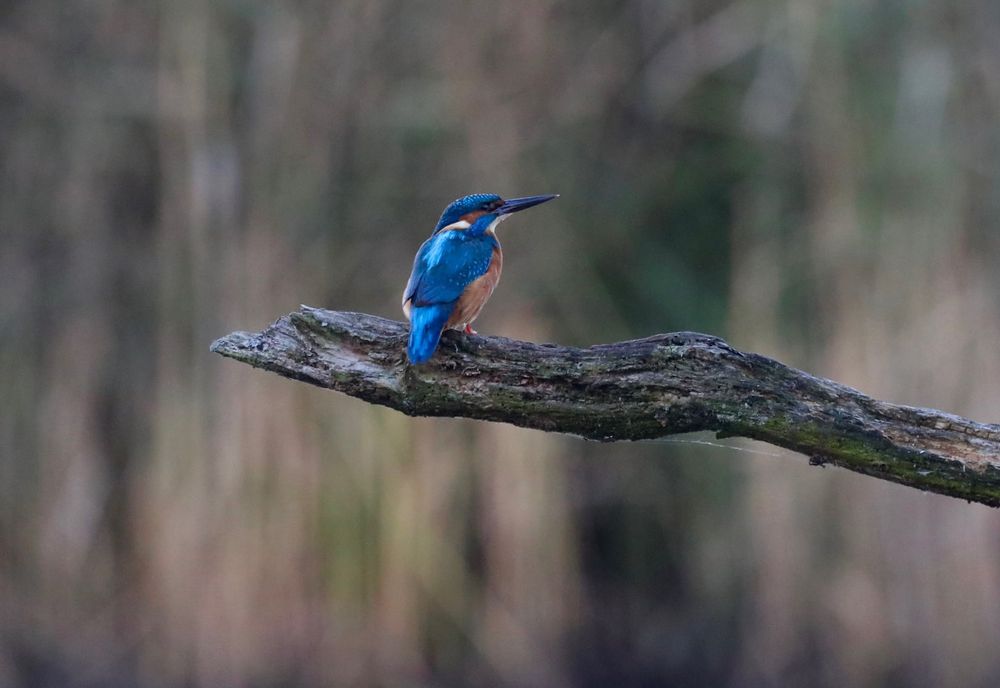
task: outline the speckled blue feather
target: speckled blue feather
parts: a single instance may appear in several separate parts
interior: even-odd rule
[[[499,245],[493,234],[475,233],[471,230],[449,231],[434,235],[421,246],[415,258],[412,272],[404,293],[404,300],[411,300],[412,306],[455,302],[469,284],[487,271],[493,254],[493,248]]]
[[[462,216],[479,209],[486,203],[503,200],[498,194],[479,193],[469,195],[455,200],[445,209],[434,231],[436,232],[443,228],[460,220]]]

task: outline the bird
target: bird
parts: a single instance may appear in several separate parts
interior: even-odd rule
[[[471,325],[493,292],[499,280],[503,261],[501,249],[496,233],[496,227],[513,213],[536,206],[556,198],[558,194],[539,195],[505,200],[496,194],[476,193],[457,199],[446,207],[430,237],[421,245],[414,259],[413,268],[402,297],[402,309],[411,324],[406,354],[411,364],[420,364],[429,360],[436,350],[443,331],[448,328],[462,329],[468,334],[476,334]]]

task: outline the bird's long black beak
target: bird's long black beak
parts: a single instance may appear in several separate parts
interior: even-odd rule
[[[532,196],[506,200],[495,212],[499,215],[505,215],[532,207],[551,200],[558,197],[558,194]]]

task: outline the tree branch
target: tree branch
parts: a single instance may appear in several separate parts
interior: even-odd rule
[[[460,416],[577,435],[602,441],[641,440],[694,431],[715,431],[719,437],[747,437],[805,454],[813,464],[830,464],[917,488],[1000,507],[1000,425],[983,424],[934,410],[902,406],[875,400],[843,385],[798,371],[761,355],[738,351],[717,337],[685,332],[581,349],[446,332],[436,357],[422,367],[407,366],[404,355],[407,325],[370,315],[301,307],[258,334],[235,332],[212,343],[214,352],[284,376],[334,390],[414,416]]]

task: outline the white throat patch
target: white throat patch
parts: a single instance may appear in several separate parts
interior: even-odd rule
[[[498,225],[510,215],[499,215],[487,228],[486,232],[490,234],[495,234],[495,231]]]

